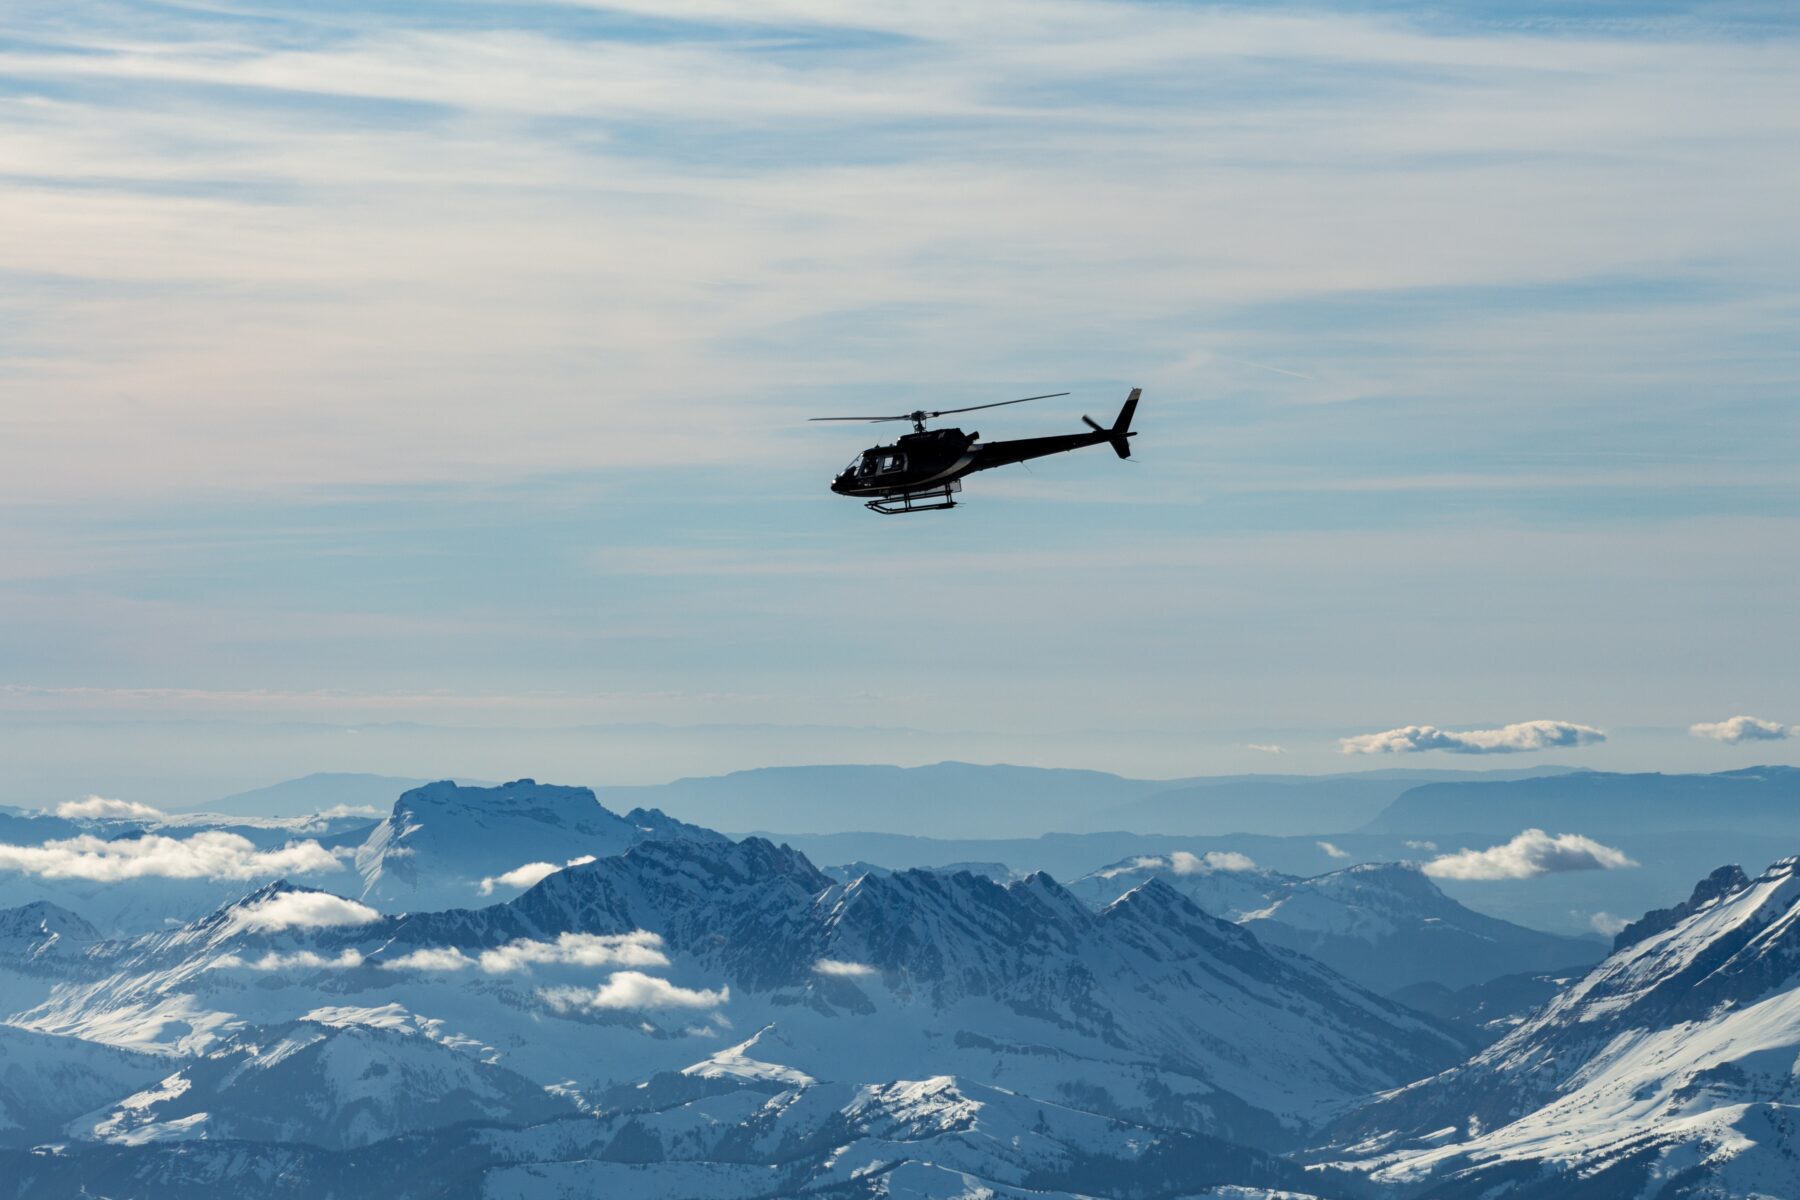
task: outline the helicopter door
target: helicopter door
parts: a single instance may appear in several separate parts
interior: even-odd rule
[[[879,465],[880,474],[889,474],[904,470],[906,460],[903,454],[893,453],[880,456]]]

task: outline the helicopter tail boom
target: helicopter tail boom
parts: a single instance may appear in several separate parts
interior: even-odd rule
[[[1130,426],[1141,395],[1141,388],[1132,388],[1110,430],[1084,415],[1082,419],[1094,432],[1105,434],[1117,457],[1125,459],[1130,457],[1129,437],[1134,436]]]

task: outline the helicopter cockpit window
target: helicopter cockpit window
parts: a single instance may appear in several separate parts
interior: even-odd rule
[[[862,457],[857,467],[857,473],[859,477],[866,477],[875,473],[877,456],[873,454],[869,454]]]

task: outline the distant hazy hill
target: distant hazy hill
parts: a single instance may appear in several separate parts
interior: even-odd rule
[[[242,816],[273,817],[302,816],[342,806],[373,809],[375,816],[385,815],[402,793],[427,784],[432,780],[361,773],[315,773],[194,806],[181,811],[201,811]],[[463,784],[475,784],[479,781],[457,780]]]
[[[1585,772],[1548,778],[1427,784],[1407,790],[1365,827],[1365,833],[1434,837],[1481,833],[1510,836],[1527,827],[1577,831],[1592,836],[1692,830],[1741,831],[1763,834],[1800,834],[1800,767],[1766,766],[1707,775],[1622,774]]]
[[[1431,781],[1535,777],[1569,770],[1552,766],[1520,771],[1489,772],[1394,769],[1330,776],[1256,775],[1194,778],[1162,781],[1133,779],[1096,771],[947,762],[913,768],[879,765],[798,766],[749,770],[723,776],[681,779],[665,785],[601,788],[602,801],[616,808],[655,807],[685,820],[732,832],[773,829],[796,833],[863,831],[967,838],[1032,837],[1049,831],[1086,832],[1109,830],[1179,834],[1264,833],[1268,834],[1333,833],[1356,828],[1408,789]]]
[[[1407,791],[1426,783],[1511,781],[1569,775],[1573,769],[1556,765],[1516,770],[1478,771],[1444,771],[1396,769],[1322,776],[1246,776],[1196,780],[1183,785],[1165,785],[1163,790],[1118,806],[1109,815],[1109,825],[1141,832],[1206,835],[1236,832],[1270,834],[1335,834],[1359,828]]]

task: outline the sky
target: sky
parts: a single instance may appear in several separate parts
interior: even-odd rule
[[[784,762],[990,760],[1100,768],[1139,776],[1552,763],[1613,769],[1710,770],[1800,760],[1800,337],[1800,17],[1789,3],[1256,4],[635,0],[553,3],[11,3],[0,30],[0,803],[43,804],[94,791],[168,805],[321,769],[625,784]],[[895,426],[810,425],[805,418],[1073,394],[961,419],[988,439],[1062,432],[1113,414],[1130,386],[1145,389],[1129,464],[1099,449],[973,477],[956,512],[882,519],[825,487],[842,462]],[[1598,731],[1520,751],[1497,730],[1535,720]],[[1741,715],[1776,731],[1731,741],[1688,731]],[[1479,737],[1382,736],[1419,726]]]

